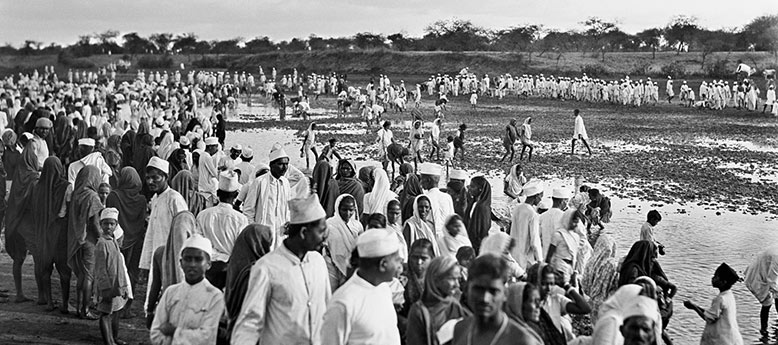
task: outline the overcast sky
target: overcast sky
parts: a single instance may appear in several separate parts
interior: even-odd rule
[[[618,23],[622,30],[632,33],[651,27],[665,26],[672,16],[680,14],[696,16],[702,26],[715,29],[741,27],[755,17],[767,14],[778,14],[778,0],[640,0],[469,0],[246,0],[240,1],[174,0],[0,0],[0,44],[8,42],[18,47],[26,38],[49,43],[72,44],[80,35],[114,29],[124,34],[135,31],[144,36],[157,32],[185,33],[194,32],[202,39],[208,40],[241,37],[249,39],[259,36],[268,36],[275,41],[308,36],[313,33],[322,37],[350,36],[358,32],[390,33],[404,32],[412,36],[421,36],[426,25],[437,20],[455,18],[472,20],[475,24],[489,28],[504,28],[521,24],[542,24],[546,27],[564,30],[581,28],[580,22],[593,15]]]

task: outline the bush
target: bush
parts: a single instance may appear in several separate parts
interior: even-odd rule
[[[719,59],[707,65],[705,71],[706,77],[718,79],[723,79],[728,78],[732,76],[732,72],[733,70],[728,67],[728,61],[724,59]]]
[[[192,62],[192,65],[197,68],[208,69],[213,69],[218,68],[222,69],[227,68],[232,68],[232,64],[236,61],[235,57],[226,56],[218,57],[210,57],[204,56],[199,59]]]
[[[139,59],[137,63],[140,68],[149,69],[161,69],[170,68],[173,64],[173,58],[167,55],[163,56],[144,56]]]
[[[96,65],[92,62],[88,60],[74,57],[70,51],[66,50],[62,50],[58,55],[58,63],[62,65],[70,68],[81,69],[88,69],[95,68]]]
[[[649,76],[651,69],[651,64],[649,63],[645,63],[634,66],[632,70],[629,74],[633,76]]]
[[[670,76],[674,78],[680,78],[686,75],[685,67],[679,62],[675,62],[661,67],[662,77]]]
[[[596,78],[608,76],[610,73],[603,65],[597,64],[590,64],[581,67],[581,72],[585,74],[590,77],[594,77]]]

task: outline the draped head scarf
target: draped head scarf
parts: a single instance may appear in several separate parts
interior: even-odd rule
[[[457,267],[458,263],[456,259],[450,256],[439,256],[432,259],[429,264],[425,273],[424,284],[424,288],[421,299],[424,304],[429,306],[440,302],[447,298],[451,298],[451,292],[447,291],[441,291],[437,284],[441,279],[445,277],[448,272]]]
[[[358,210],[362,210],[365,192],[363,184],[356,177],[356,166],[353,161],[345,159],[341,159],[338,164],[336,179],[338,182],[339,194],[349,194],[353,196],[356,201]],[[351,166],[352,173],[347,176],[341,175],[341,167],[345,165]]]
[[[634,268],[636,268],[639,276],[651,276],[654,270],[656,254],[656,247],[654,243],[650,241],[638,241],[633,245],[623,261],[620,271],[619,286],[620,286],[632,283],[628,280],[632,278],[625,272],[629,272]]]
[[[398,198],[396,194],[390,190],[390,182],[385,170],[381,169],[373,169],[373,175],[374,185],[372,191],[365,195],[365,203],[363,213],[368,214],[380,213],[381,214],[386,215],[386,206],[390,200]]]
[[[586,265],[581,285],[585,293],[592,298],[593,306],[593,319],[596,319],[599,312],[596,307],[602,301],[614,291],[618,288],[618,261],[616,258],[616,245],[609,234],[601,234],[598,238],[594,248],[594,253],[592,257]]]
[[[332,166],[325,160],[321,160],[316,163],[313,171],[312,178],[318,198],[328,217],[331,217],[335,211],[335,201],[340,193],[338,183],[333,179]]]
[[[97,167],[91,165],[87,165],[79,171],[76,178],[69,211],[68,248],[68,258],[71,260],[77,251],[87,240],[87,228],[91,217],[98,216],[103,207],[98,194],[99,186],[102,182],[102,175],[100,171]]]
[[[359,221],[359,209],[355,210],[354,216],[346,220],[342,219],[338,211],[341,204],[346,198],[354,198],[347,194],[342,194],[336,199],[335,206],[335,213],[333,217],[327,219],[327,226],[329,234],[327,239],[327,243],[333,264],[345,277],[352,252],[356,245],[357,238],[363,230],[363,226]]]
[[[52,156],[45,160],[38,183],[33,187],[31,201],[31,207],[33,218],[37,248],[40,254],[53,258],[55,254],[65,248],[59,248],[60,228],[54,227],[54,223],[57,218],[64,202],[66,191],[69,185],[66,176],[65,170],[59,158]]]
[[[523,185],[526,184],[527,180],[523,173],[519,174],[517,173],[517,169],[521,167],[520,163],[515,165],[511,166],[509,173],[505,181],[508,182],[508,189],[515,195],[520,195],[522,192]]]
[[[528,283],[522,282],[518,282],[508,286],[505,293],[506,295],[506,300],[503,306],[503,308],[507,316],[509,317],[527,332],[536,342],[541,344],[543,343],[543,339],[540,334],[540,329],[536,323],[525,319],[523,315],[523,309],[525,296],[527,292]]]
[[[258,259],[270,252],[272,248],[273,234],[271,229],[267,226],[256,224],[250,224],[237,236],[227,267],[227,272],[225,290],[225,302],[229,317],[234,322],[238,315],[243,304],[248,288],[249,279],[251,268]]]
[[[183,272],[180,266],[180,256],[184,241],[196,232],[196,221],[194,215],[188,211],[182,211],[173,217],[170,231],[163,252],[161,263],[161,291],[164,291],[169,286],[183,281]]]
[[[480,248],[481,241],[489,235],[489,231],[491,227],[491,196],[492,190],[491,186],[484,176],[476,176],[471,180],[471,184],[479,188],[481,192],[470,203],[465,211],[465,222],[469,237],[471,242],[475,248]]]
[[[432,244],[433,256],[440,256],[440,251],[436,236],[436,232],[433,221],[432,209],[424,219],[420,214],[418,205],[420,201],[426,201],[431,204],[429,198],[424,195],[419,195],[414,199],[413,208],[413,216],[405,222],[405,226],[409,228],[409,232],[406,238],[410,243],[414,243],[417,239],[428,239]]]
[[[375,168],[374,166],[365,166],[360,169],[358,174],[358,178],[361,182],[363,186],[364,191],[367,193],[371,191],[373,186],[372,173]]]
[[[196,215],[197,215],[206,207],[206,201],[203,195],[197,192],[197,185],[193,173],[187,170],[181,170],[170,182],[171,187],[182,195],[188,205],[189,211]]]
[[[456,236],[452,236],[447,228],[443,233],[443,237],[438,240],[439,247],[441,251],[441,255],[444,256],[455,257],[460,247],[472,247],[472,244],[467,235],[466,227],[462,232],[458,233]],[[447,216],[445,223],[447,227],[454,219],[464,223],[462,219],[457,214]]]
[[[137,244],[142,244],[145,233],[145,224],[147,213],[147,200],[141,193],[142,187],[142,183],[138,174],[133,167],[124,167],[116,174],[117,186],[110,193],[106,201],[107,207],[116,207],[119,211],[119,215],[118,220],[119,224],[124,231],[124,239],[122,243],[122,249],[132,248]]]
[[[6,214],[6,236],[20,231],[25,238],[31,238],[33,232],[31,227],[32,219],[29,212],[32,190],[39,178],[39,172],[38,159],[33,149],[29,146],[22,151],[21,160],[17,165],[15,174],[13,177],[8,199],[8,204]]]
[[[400,194],[399,200],[401,204],[402,220],[405,221],[412,217],[414,213],[414,205],[416,197],[423,194],[423,190],[418,177],[415,173],[409,173],[406,177],[403,189]]]

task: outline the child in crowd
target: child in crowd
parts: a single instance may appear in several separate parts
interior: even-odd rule
[[[333,157],[338,158],[336,162],[341,160],[342,158],[339,154],[336,149],[337,140],[336,138],[332,138],[330,139],[329,140],[329,145],[325,146],[322,150],[321,154],[320,159],[326,159],[326,160],[331,162]]]
[[[468,246],[464,246],[459,249],[456,254],[456,258],[459,266],[462,277],[459,284],[466,284],[468,277],[469,268],[471,263],[475,258],[475,252],[473,248]],[[467,285],[460,285],[465,286]]]
[[[644,240],[649,241],[655,243],[658,249],[660,255],[665,255],[664,246],[655,239],[654,234],[654,228],[662,219],[661,214],[656,210],[652,210],[648,212],[647,218],[647,222],[642,225],[640,232],[640,240]]]
[[[735,271],[725,263],[722,263],[716,270],[711,280],[711,284],[714,288],[718,288],[720,292],[713,300],[711,307],[707,310],[700,307],[689,301],[684,301],[684,306],[688,309],[695,311],[706,323],[700,343],[708,345],[743,345],[743,340],[738,328],[735,296],[731,290],[732,286],[740,279]]]
[[[107,183],[104,182],[99,185],[98,192],[99,197],[101,202],[103,206],[105,206],[106,200],[111,191],[111,186]]]
[[[125,344],[118,339],[119,323],[119,317],[115,312],[122,310],[131,294],[128,276],[123,258],[118,245],[113,236],[114,231],[118,224],[118,210],[114,208],[106,208],[101,213],[100,217],[101,235],[97,241],[95,252],[95,281],[93,288],[96,310],[100,313],[99,326],[105,345]]]
[[[441,120],[437,117],[433,122],[431,132],[430,141],[431,145],[431,149],[428,160],[432,160],[434,154],[437,160],[440,161],[440,150],[439,145],[441,129]]]
[[[454,137],[450,135],[447,138],[446,150],[444,153],[444,162],[446,166],[447,172],[447,176],[448,174],[449,168],[454,168],[453,162],[455,150],[454,145]]]
[[[476,108],[478,96],[476,92],[475,91],[471,94],[470,99],[471,109],[475,110]]]

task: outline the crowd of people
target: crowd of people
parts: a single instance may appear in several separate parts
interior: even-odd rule
[[[225,116],[242,86],[232,88],[227,73],[190,72],[187,78],[139,75],[133,82],[115,83],[105,70],[59,80],[52,67],[43,73],[3,79],[0,100],[2,135],[2,171],[11,188],[3,200],[5,250],[12,260],[15,295],[6,297],[12,302],[25,303],[22,268],[28,253],[32,254],[39,306],[96,321],[105,344],[120,344],[120,318],[135,318],[131,309],[140,286],[147,285],[143,308],[152,344],[468,344],[672,344],[667,332],[677,288],[663,270],[658,257],[665,249],[653,236],[662,215],[652,210],[624,259],[616,257],[614,240],[602,231],[613,215],[608,198],[578,178],[574,189],[553,188],[549,205],[543,180],[525,177],[519,164],[512,166],[505,180],[505,194],[512,200],[509,220],[500,230],[493,227],[492,186],[483,175],[468,176],[466,171],[425,161],[414,147],[415,165],[403,161],[397,178],[389,179],[387,167],[361,166],[335,152],[334,142],[317,153],[313,124],[300,151],[315,161],[311,177],[292,165],[282,144],[271,145],[266,162],[254,162],[255,150],[237,145],[225,148]],[[715,272],[711,284],[721,292],[708,309],[684,302],[705,320],[703,344],[742,344],[731,287],[740,277],[724,263]],[[768,250],[746,272],[746,283],[763,305],[763,333],[776,289],[778,257]],[[589,336],[576,334],[572,316],[590,314],[595,331]],[[393,138],[386,124],[377,136],[386,161]],[[55,267],[59,276],[61,302],[53,299],[51,276]],[[576,111],[575,138],[587,145],[582,119]],[[521,141],[531,147],[530,121],[526,121]],[[71,308],[70,280],[76,275],[75,308]],[[574,97],[590,97],[591,92],[575,88]],[[463,86],[465,92],[483,83]]]

